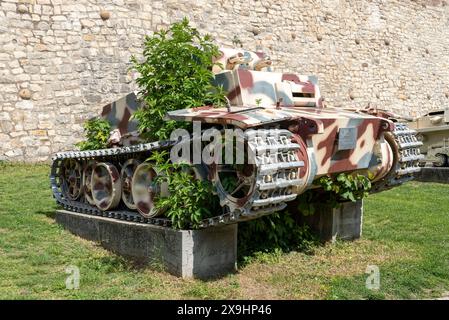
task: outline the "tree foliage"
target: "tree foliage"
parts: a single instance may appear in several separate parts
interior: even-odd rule
[[[143,61],[139,61],[134,55],[131,59],[134,70],[138,71],[139,75],[136,81],[140,90],[140,98],[145,102],[144,107],[138,110],[133,116],[139,121],[139,130],[149,139],[154,140],[167,139],[174,128],[188,127],[189,124],[163,120],[165,115],[169,111],[206,105],[222,105],[224,98],[223,90],[212,85],[213,75],[212,70],[213,58],[219,55],[218,47],[212,42],[212,38],[208,35],[203,36],[194,28],[189,25],[189,21],[185,18],[180,22],[172,24],[168,30],[161,30],[153,35],[145,37],[143,55]]]
[[[238,245],[239,257],[248,260],[259,252],[274,252],[278,250],[285,252],[296,250],[308,252],[317,241],[316,237],[310,232],[307,226],[302,226],[298,225],[292,216],[288,211],[282,211],[250,221],[244,222],[239,224],[238,237]]]
[[[194,178],[194,172],[191,166],[185,163],[171,163],[169,159],[167,151],[154,152],[148,161],[154,163],[159,173],[156,179],[156,183],[161,184],[165,182],[168,186],[169,197],[157,197],[154,202],[157,210],[166,210],[166,216],[171,219],[173,227],[177,229],[192,228],[197,228],[203,218],[213,215],[213,209],[218,207],[218,198],[211,196],[213,187],[210,181],[206,180],[198,180]]]
[[[83,126],[86,137],[86,140],[78,143],[75,145],[81,150],[89,150],[102,149],[107,148],[107,142],[111,129],[111,125],[107,120],[99,118],[93,118],[86,121]]]
[[[311,215],[319,210],[323,210],[331,208],[336,208],[340,207],[342,202],[349,201],[355,202],[362,199],[368,195],[371,188],[371,182],[369,178],[359,174],[354,175],[352,174],[340,173],[334,178],[328,176],[324,176],[316,180],[313,184],[321,186],[319,189],[311,189],[302,194],[298,198],[298,208],[300,212],[306,215]]]
[[[166,120],[165,117],[168,111],[210,105],[219,106],[223,104],[224,98],[224,92],[221,87],[215,87],[212,83],[214,76],[212,72],[214,57],[219,56],[219,51],[209,35],[202,36],[197,29],[190,26],[187,18],[173,24],[166,30],[159,31],[150,36],[145,36],[143,58],[140,62],[135,56],[131,58],[132,68],[140,74],[136,81],[139,87],[139,96],[144,102],[143,107],[135,112],[134,117],[139,122],[139,130],[144,138],[151,140],[163,140],[169,138],[172,131],[178,128],[189,128],[191,124]],[[158,183],[167,183],[170,195],[165,198],[160,196],[154,200],[156,209],[166,209],[166,215],[171,219],[174,228],[196,228],[202,219],[210,215],[210,210],[218,199],[215,195],[211,198],[212,186],[209,181],[197,180],[192,176],[192,168],[187,164],[177,164],[171,163],[166,152],[155,152],[148,160],[156,165],[161,174],[157,177]]]

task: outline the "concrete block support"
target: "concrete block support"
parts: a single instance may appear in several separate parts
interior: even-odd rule
[[[362,234],[363,212],[363,199],[355,202],[344,202],[341,208],[328,210],[317,213],[311,216],[303,216],[301,220],[308,225],[319,237],[322,242],[330,241],[334,242],[336,239],[349,240],[354,240],[360,238]]]
[[[174,230],[170,228],[124,221],[72,212],[64,210],[56,210],[56,221],[74,234],[86,239],[98,242],[107,249],[120,255],[145,263],[161,263],[166,271],[177,276],[184,277],[207,278],[219,276],[236,270],[237,248],[237,224],[221,227],[198,230]]]
[[[449,182],[449,168],[445,167],[423,167],[420,172],[415,174],[415,180],[423,182],[427,182],[444,183],[448,184]]]

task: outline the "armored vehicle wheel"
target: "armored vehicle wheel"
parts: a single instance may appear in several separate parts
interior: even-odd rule
[[[139,166],[141,162],[135,159],[129,159],[123,164],[121,172],[122,190],[122,199],[124,203],[129,209],[133,210],[137,209],[132,195],[132,180],[135,170]]]
[[[255,165],[250,164],[232,165],[226,165],[222,164],[216,166],[215,177],[217,193],[221,194],[225,201],[227,206],[233,208],[237,208],[247,203],[255,191],[256,175],[256,170]]]
[[[63,161],[60,173],[60,180],[62,192],[65,197],[70,200],[75,200],[79,198],[82,192],[82,172],[80,163],[73,159],[67,159]]]
[[[437,158],[437,161],[433,162],[434,167],[447,167],[449,164],[449,159],[448,155],[440,153],[438,153],[434,156]]]
[[[109,210],[115,208],[119,203],[121,198],[122,188],[121,184],[120,175],[117,169],[114,165],[110,163],[102,162],[103,163],[98,163],[94,166],[92,175],[91,179],[92,191],[92,197],[96,206],[103,211]]]
[[[132,194],[137,211],[145,218],[150,218],[155,217],[163,213],[162,210],[155,209],[154,202],[155,197],[159,195],[166,196],[168,192],[167,192],[165,184],[160,185],[155,181],[158,174],[152,164],[148,163],[141,163],[135,170],[133,175],[131,184]]]
[[[392,132],[386,132],[384,136],[392,151],[393,156],[391,169],[389,171],[383,178],[373,184],[372,192],[376,192],[388,189],[392,187],[413,179],[413,174],[421,170],[418,163],[425,157],[420,152],[419,148],[422,144],[416,136],[416,131],[409,129],[407,125],[403,123],[395,123],[395,130]]]
[[[88,203],[92,205],[95,205],[94,198],[93,200],[92,193],[92,174],[94,166],[98,163],[94,160],[90,160],[86,165],[83,171],[83,189],[84,195]]]
[[[299,177],[299,168],[305,165],[298,152],[302,146],[292,140],[293,135],[289,130],[267,129],[255,131],[250,130],[245,133],[244,150],[244,164],[238,164],[226,165],[213,163],[209,168],[210,179],[215,186],[222,208],[243,220],[261,216],[274,211],[279,211],[286,207],[286,202],[294,200],[297,195],[294,190],[303,186],[307,182]]]

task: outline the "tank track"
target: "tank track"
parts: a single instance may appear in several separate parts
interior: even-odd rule
[[[269,130],[256,130],[263,134],[245,133],[249,147],[254,155],[254,163],[256,167],[256,173],[255,190],[252,194],[251,200],[241,208],[230,205],[225,195],[219,195],[221,204],[229,209],[220,215],[204,219],[200,222],[200,228],[212,227],[236,223],[254,219],[282,210],[287,206],[286,202],[294,200],[297,196],[293,191],[294,187],[302,183],[302,180],[297,178],[299,168],[304,166],[303,161],[299,161],[298,157],[294,151],[300,147],[297,143],[292,143],[290,138],[292,134],[289,130],[267,129]],[[137,212],[131,211],[122,205],[114,210],[103,211],[88,203],[84,197],[73,201],[64,196],[61,185],[60,176],[64,160],[73,159],[80,163],[84,167],[89,161],[94,160],[101,162],[111,162],[117,165],[133,158],[147,159],[151,152],[165,149],[175,145],[174,141],[160,141],[152,143],[141,144],[133,146],[89,151],[76,151],[57,153],[53,158],[50,177],[52,191],[57,204],[70,211],[109,218],[168,227],[172,225],[170,219],[162,217],[145,218]]]
[[[304,162],[299,160],[295,151],[300,148],[299,144],[291,142],[292,133],[288,130],[276,129],[261,129],[256,131],[252,130],[245,131],[245,137],[248,142],[249,151],[248,154],[252,156],[252,161],[256,167],[255,182],[255,190],[247,204],[243,206],[234,205],[224,194],[218,192],[221,205],[229,208],[231,219],[235,219],[236,214],[239,221],[252,220],[271,213],[282,210],[287,206],[286,202],[296,200],[297,194],[293,192],[295,187],[304,183],[303,179],[299,179],[299,169],[304,166]]]
[[[393,132],[385,134],[386,140],[389,142],[393,149],[394,160],[392,169],[388,175],[379,181],[373,184],[372,192],[377,192],[390,189],[393,187],[414,179],[413,174],[418,172],[422,169],[419,165],[419,161],[425,157],[420,152],[419,146],[423,144],[416,136],[417,132],[409,128],[406,123],[395,123],[395,128]]]

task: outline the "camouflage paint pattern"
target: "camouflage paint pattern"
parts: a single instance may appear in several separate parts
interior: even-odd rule
[[[215,75],[215,79],[214,84],[223,86],[232,105],[263,106],[295,106],[322,107],[322,102],[316,78],[312,76],[304,76],[285,73],[256,71],[240,69],[229,71],[224,71]]]
[[[137,167],[140,165],[141,161],[134,159],[128,159],[122,166],[121,172],[122,192],[122,200],[128,209],[134,210],[137,208],[132,194],[132,179]]]
[[[104,211],[107,210],[114,209],[119,204],[122,194],[122,186],[119,172],[113,164],[105,162],[101,162],[103,163],[98,163],[94,166],[91,179],[92,191],[92,197],[97,207]]]
[[[271,71],[270,67],[272,63],[265,53],[260,51],[255,52],[242,49],[234,48],[220,48],[220,55],[213,61],[217,64],[213,67],[212,71],[216,74],[226,70],[232,70],[241,69],[261,71],[261,70],[266,69],[265,71]]]
[[[82,169],[80,164],[73,159],[65,159],[63,167],[59,174],[59,181],[60,179],[62,189],[70,200],[75,200],[79,198],[82,193]]]
[[[102,109],[101,116],[108,121],[111,125],[112,129],[118,129],[121,135],[138,130],[137,129],[137,124],[138,124],[136,120],[130,119],[132,114],[139,108],[140,108],[140,104],[138,100],[135,92],[132,92],[117,100],[106,105]]]
[[[382,133],[391,129],[394,125],[388,120],[366,114],[343,111],[337,109],[327,108],[283,107],[279,108],[271,107],[267,108],[261,107],[231,107],[231,113],[225,108],[206,107],[195,109],[170,111],[168,117],[173,120],[188,121],[202,121],[207,123],[232,125],[245,129],[284,123],[288,124],[288,129],[297,134],[313,148],[313,158],[317,166],[316,175],[321,175],[360,169],[367,169],[373,166],[372,162],[377,163],[377,158],[373,152],[376,143],[380,143],[382,152],[378,156],[388,157],[390,152],[382,138]],[[338,150],[339,133],[342,128],[353,128],[356,132],[356,144],[353,149],[343,150]]]
[[[90,160],[85,166],[83,172],[83,189],[84,195],[88,203],[95,206],[95,202],[92,196],[92,173],[94,168],[98,161],[94,160]]]
[[[158,184],[155,179],[158,174],[153,165],[147,162],[143,162],[135,168],[132,180],[132,194],[137,211],[143,216],[147,218],[155,217],[163,213],[164,211],[160,209],[156,209],[153,205],[155,196],[167,196],[168,192],[166,183]]]

